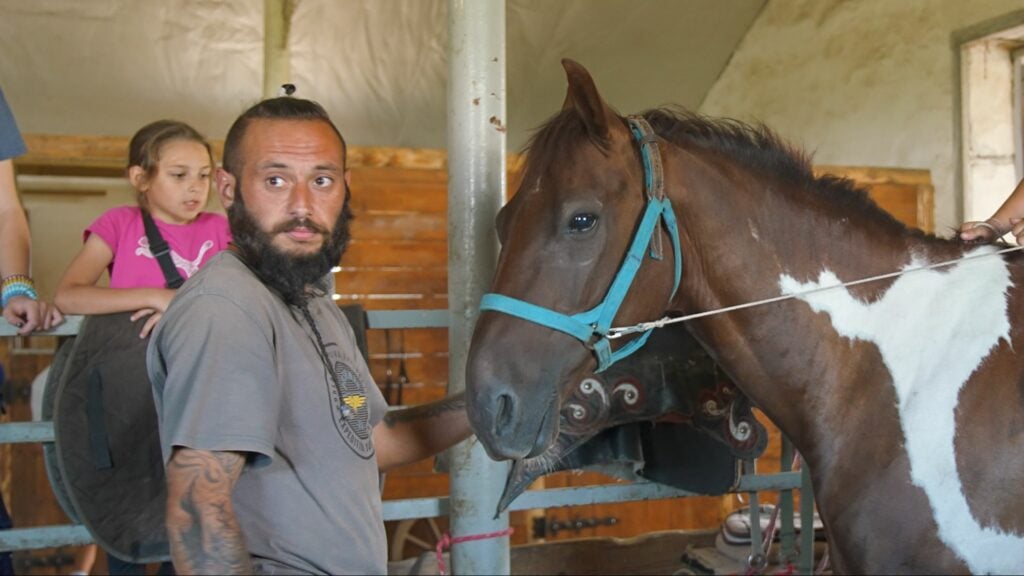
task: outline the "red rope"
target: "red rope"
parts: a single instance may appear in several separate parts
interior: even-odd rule
[[[792,576],[796,573],[796,569],[795,565],[789,561],[783,570],[776,572],[776,575],[781,576]]]
[[[514,528],[510,527],[504,530],[494,532],[463,536],[456,537],[452,537],[446,532],[438,542],[436,546],[436,554],[439,576],[445,576],[446,572],[446,566],[443,557],[443,550],[446,548],[450,549],[452,545],[464,542],[488,539],[509,536],[514,532]]]

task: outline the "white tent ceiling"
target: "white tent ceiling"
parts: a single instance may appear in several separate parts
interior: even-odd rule
[[[0,0],[0,82],[24,132],[126,135],[157,116],[188,120],[213,138],[221,137],[236,114],[261,96],[263,67],[263,1],[257,0]],[[522,146],[530,131],[560,106],[565,89],[559,58],[572,57],[590,67],[607,98],[628,112],[671,102],[697,108],[764,5],[763,0],[507,0],[508,123],[511,149]],[[297,0],[290,33],[291,70],[301,95],[322,101],[354,145],[369,146],[445,147],[446,30],[446,0]]]

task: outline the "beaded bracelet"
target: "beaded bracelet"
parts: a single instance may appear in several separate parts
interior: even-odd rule
[[[987,229],[993,233],[993,241],[1000,239],[1006,232],[1001,232],[997,226],[987,221],[983,222],[976,222],[974,227],[979,227]]]
[[[6,308],[13,297],[24,296],[36,301],[38,297],[32,280],[29,276],[22,274],[14,274],[3,279],[2,286],[2,296],[0,296],[0,307]]]

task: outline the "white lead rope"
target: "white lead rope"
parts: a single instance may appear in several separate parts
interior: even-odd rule
[[[952,265],[972,259],[1002,255],[1016,251],[1024,250],[1024,245],[1007,248],[994,252],[965,256],[955,259],[866,278],[851,281],[843,283],[819,287],[800,292],[736,305],[677,317],[664,317],[659,320],[641,323],[627,327],[618,327],[610,328],[606,336],[609,339],[615,339],[633,333],[644,332],[648,330],[695,319],[739,310],[801,297],[815,293],[833,289],[852,286],[895,277],[914,272],[939,268]]]

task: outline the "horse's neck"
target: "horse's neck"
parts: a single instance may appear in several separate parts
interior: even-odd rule
[[[988,247],[971,250],[970,259],[960,260],[962,246],[910,234],[859,205],[852,205],[849,223],[809,198],[772,197],[756,179],[714,172],[712,160],[692,167],[693,177],[673,190],[684,235],[684,259],[688,267],[677,306],[687,314],[784,295],[791,299],[692,321],[690,327],[740,388],[789,436],[811,467],[819,509],[832,534],[838,567],[852,572],[881,573],[927,564],[936,573],[964,571],[963,561],[976,573],[1019,572],[1024,555],[1002,564],[1005,549],[1021,550],[1021,522],[1001,513],[1002,500],[987,498],[1004,490],[1005,478],[1020,478],[1019,467],[1004,467],[1020,450],[1019,435],[1003,434],[1020,420],[1020,374],[1024,372],[1024,355],[1015,354],[1013,342],[1023,336],[1010,323],[1024,313],[1014,280],[1023,274]],[[872,555],[859,548],[863,541],[896,542],[902,538],[924,548],[878,547]],[[855,286],[835,285],[903,270],[898,277]],[[992,454],[1004,455],[995,472],[983,470]],[[1009,540],[997,526],[1018,528]],[[930,549],[927,558],[914,551]]]
[[[854,333],[840,335],[832,320],[859,315],[863,307],[879,298],[893,283],[892,279],[847,288],[839,287],[813,296],[798,296],[810,290],[900,270],[913,263],[913,253],[919,252],[921,261],[935,260],[930,246],[901,234],[898,227],[870,222],[866,224],[776,196],[763,181],[732,177],[726,186],[711,187],[702,193],[689,186],[682,204],[681,222],[690,253],[683,256],[689,266],[678,302],[684,313],[701,312],[793,294],[792,299],[710,317],[694,325],[695,331],[739,385],[794,441],[817,442],[831,418],[807,411],[806,405],[818,410],[841,409],[836,399],[847,397],[855,386],[868,389],[877,384],[854,381],[868,373],[849,363],[877,364],[877,353],[863,350],[851,351],[851,340],[859,337]],[[882,370],[870,375],[884,380]]]

